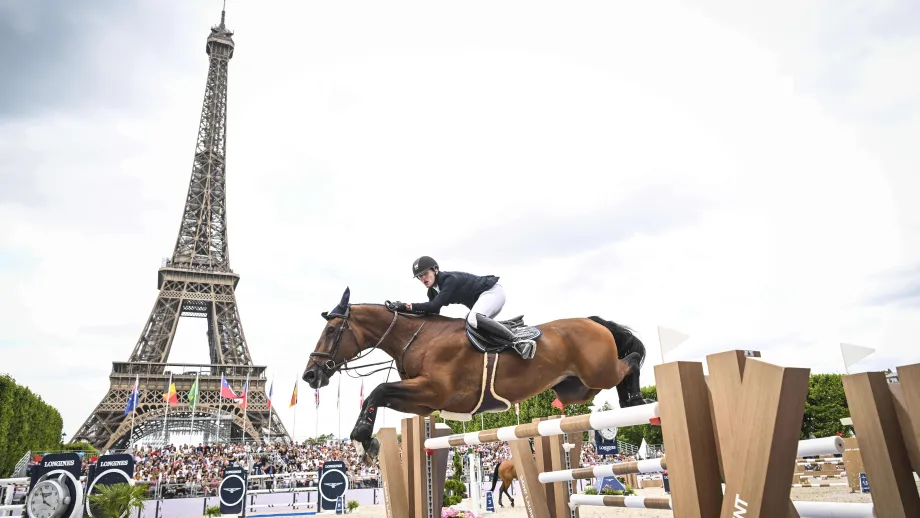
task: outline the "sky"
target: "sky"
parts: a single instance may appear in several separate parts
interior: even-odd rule
[[[228,0],[226,20],[237,46],[230,65],[227,176],[231,268],[242,276],[236,296],[252,358],[274,378],[277,410],[291,433],[295,416],[286,403],[325,324],[319,314],[335,305],[347,285],[353,302],[425,301],[425,288],[410,276],[411,262],[420,255],[433,255],[445,269],[499,275],[508,298],[500,317],[524,314],[528,324],[595,314],[633,328],[649,349],[641,383],[654,384],[654,365],[662,362],[656,329],[661,325],[691,336],[667,360],[705,361],[705,355],[732,349],[759,349],[767,362],[842,373],[841,341],[877,349],[849,372],[882,370],[920,361],[920,203],[920,145],[920,4],[907,0],[743,2],[708,0],[643,3],[513,1],[454,4],[425,2],[255,2]],[[73,435],[107,391],[112,361],[127,361],[156,298],[156,268],[172,253],[188,183],[207,69],[205,39],[220,17],[221,1],[11,0],[0,6],[0,207],[0,367],[62,411],[66,434]],[[340,414],[335,407],[337,380],[322,390],[318,414],[311,390],[301,381],[296,437],[349,432],[358,414],[360,380],[344,378]],[[183,319],[169,361],[208,362],[204,321]],[[399,413],[384,410],[377,426],[398,426]],[[365,394],[387,378],[382,372],[365,380]],[[596,402],[618,401],[614,390],[601,392]],[[463,306],[450,306],[443,314],[465,317]]]

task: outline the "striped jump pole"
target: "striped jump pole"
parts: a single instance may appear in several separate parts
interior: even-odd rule
[[[667,470],[665,458],[646,460],[581,468],[543,473],[539,474],[539,479],[541,483],[565,482],[574,480],[609,477],[632,474],[658,473]],[[799,451],[822,452],[817,454],[823,455],[834,453],[843,448],[843,440],[838,436],[799,441]]]
[[[615,507],[641,509],[655,509],[670,510],[672,509],[670,497],[619,496],[609,495],[596,495],[574,494],[570,497],[570,506],[573,508],[584,505],[589,506]]]
[[[801,518],[877,518],[875,513],[873,504],[865,503],[849,503],[802,501],[793,501],[796,510]],[[630,508],[663,509],[668,510],[672,509],[670,497],[615,496],[605,495],[591,495],[577,494],[570,497],[570,505],[574,508],[580,506],[596,506]]]
[[[799,441],[797,453],[797,457],[810,457],[834,454],[843,454],[845,447],[843,438],[838,436],[830,436],[821,438],[803,440]],[[822,459],[825,460],[842,460],[840,459]]]
[[[445,449],[453,446],[472,445],[528,438],[553,436],[616,427],[626,427],[647,424],[658,418],[658,402],[649,404],[556,419],[461,434],[456,434],[426,439],[424,445],[426,449],[433,450]]]
[[[656,473],[667,470],[665,458],[654,459],[603,465],[542,473],[539,474],[539,482],[546,483],[565,482],[575,480],[609,477],[632,474],[649,473]]]

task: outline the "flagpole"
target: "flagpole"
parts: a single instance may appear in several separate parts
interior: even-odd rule
[[[337,402],[338,424],[338,430],[337,439],[341,439],[341,420],[340,401],[341,389],[342,375],[340,374],[339,378],[337,398]]]
[[[195,404],[191,405],[191,422],[190,426],[192,434],[194,431],[195,407],[197,406],[198,394],[197,395],[198,388],[198,384],[200,373],[196,373],[196,379],[194,385],[196,391],[195,400]]]
[[[271,409],[270,404],[271,406],[271,400],[269,399],[269,407],[268,412],[269,416],[268,431],[268,443],[270,446],[271,440],[271,436],[272,416]],[[274,375],[273,373],[272,383],[271,381],[269,398],[271,397],[271,392],[273,392],[273,387]]]
[[[294,393],[293,393],[291,402],[290,407],[294,408],[293,422],[292,435],[292,440],[295,444],[297,443],[296,438],[296,408],[298,401],[298,392],[299,378],[296,378],[295,381]]]
[[[248,418],[248,382],[249,382],[251,369],[250,368],[247,372],[246,384],[244,386],[244,399],[245,403],[244,414],[244,428],[242,436],[243,444],[247,443],[246,442],[245,435],[245,425],[249,423]]]
[[[167,387],[167,395],[163,398],[166,403],[166,410],[164,414],[164,445],[165,447],[168,443],[167,425],[169,405],[168,396],[170,389],[172,385],[172,373],[170,373],[169,381]]]
[[[218,406],[216,432],[217,437],[215,444],[220,444],[220,430],[221,410],[223,395],[222,397],[221,390],[223,389],[219,389],[218,398]]]
[[[136,375],[136,380],[134,390],[134,397],[132,412],[131,425],[131,429],[129,437],[129,448],[132,448],[133,434],[135,423],[136,408],[139,402],[139,375]]]

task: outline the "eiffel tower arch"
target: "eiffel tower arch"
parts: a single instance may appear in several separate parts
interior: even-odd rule
[[[226,186],[226,138],[228,67],[235,45],[222,12],[220,24],[212,27],[206,43],[209,65],[190,182],[173,254],[158,271],[158,295],[145,325],[127,362],[113,362],[109,390],[70,441],[87,441],[100,450],[125,448],[145,438],[168,442],[170,433],[203,433],[205,440],[291,440],[275,410],[267,405],[265,366],[253,365],[234,293],[240,278],[230,267],[227,233]],[[210,364],[183,364],[167,363],[179,321],[181,317],[206,318]],[[248,403],[245,410],[235,400],[222,398],[220,394],[222,375],[238,395],[248,382]],[[132,412],[125,413],[128,397],[136,382],[139,389],[138,405]],[[167,405],[164,396],[171,380],[175,383],[179,405]],[[197,378],[199,383],[199,398],[194,410],[189,406],[188,393]]]

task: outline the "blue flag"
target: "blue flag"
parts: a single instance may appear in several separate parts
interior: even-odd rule
[[[135,383],[131,391],[128,396],[127,404],[125,409],[124,414],[127,415],[131,412],[137,407],[138,403],[139,390],[138,389],[139,380],[137,376]]]

